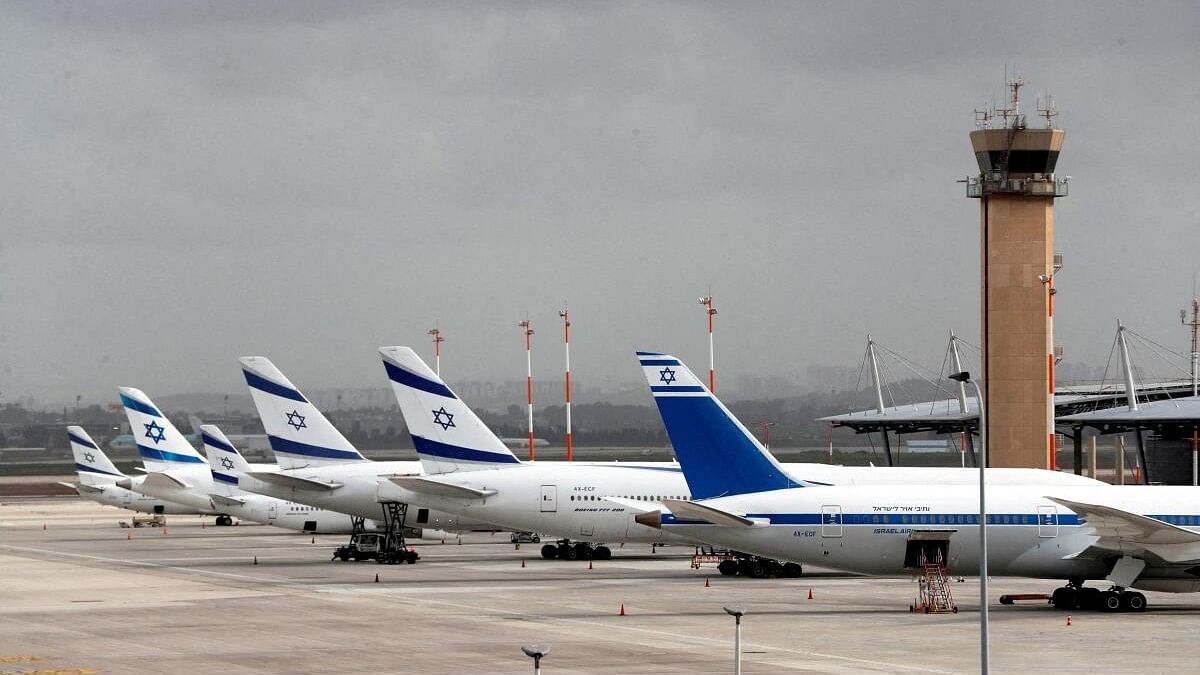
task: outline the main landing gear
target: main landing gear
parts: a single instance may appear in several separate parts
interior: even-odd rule
[[[220,526],[233,526],[233,518],[228,515],[218,515],[215,520],[215,525]]]
[[[546,559],[577,560],[593,559],[598,560],[607,560],[611,558],[612,552],[607,546],[590,544],[585,542],[573,542],[564,539],[552,544],[546,544],[541,547],[541,556]]]
[[[1084,587],[1082,581],[1072,581],[1068,585],[1056,589],[1051,597],[1050,603],[1057,609],[1072,610],[1095,610],[1107,612],[1137,612],[1144,611],[1147,604],[1146,597],[1140,592],[1127,590],[1116,585],[1106,592],[1096,588]]]

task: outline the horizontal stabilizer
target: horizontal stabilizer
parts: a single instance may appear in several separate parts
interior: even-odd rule
[[[231,507],[242,506],[245,504],[245,500],[233,497],[210,493],[209,496],[215,506],[219,508],[223,506]]]
[[[326,492],[343,487],[343,483],[333,482],[323,482],[296,476],[273,472],[247,472],[247,476],[278,486],[299,490]]]
[[[97,487],[87,486],[81,484],[66,482],[58,482],[58,484],[73,490],[78,494],[82,494],[83,492],[94,493],[102,492],[103,490]]]
[[[1200,560],[1200,534],[1150,517],[1109,506],[1077,502],[1065,499],[1047,496],[1046,498],[1075,512],[1098,538],[1090,547],[1076,555],[1082,556],[1090,549],[1104,549],[1129,555],[1144,551],[1158,555],[1168,562],[1181,563]]]
[[[142,486],[164,490],[171,490],[188,489],[193,486],[166,472],[151,472],[146,475]]]
[[[497,494],[496,489],[482,489],[445,482],[426,476],[401,475],[388,477],[391,482],[403,488],[419,494],[427,494],[453,498],[482,499]]]
[[[688,500],[681,500],[668,499],[661,501],[675,516],[690,520],[697,520],[723,526],[742,527],[751,527],[757,525],[755,521],[741,516]]]

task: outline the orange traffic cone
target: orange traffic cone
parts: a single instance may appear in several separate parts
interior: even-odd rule
[[[46,523],[43,523],[43,530],[44,532],[47,528]]]
[[[811,586],[808,591],[808,594],[807,599],[812,600],[814,596],[813,597],[813,592]]]
[[[522,559],[521,562],[521,568],[525,568],[526,567],[526,563],[524,559]]]
[[[1070,627],[1071,625],[1072,627],[1072,617],[1073,616],[1069,615],[1067,617],[1066,626]]]
[[[132,538],[132,533],[130,532],[131,533],[127,533],[127,540],[131,540]]]
[[[589,571],[593,569],[593,565],[592,561],[589,560],[589,564],[588,569]]]
[[[162,529],[162,535],[166,536],[168,533],[168,528],[164,526]]]
[[[380,581],[378,573],[375,575],[375,579],[374,582],[377,583]]]
[[[625,610],[624,605],[625,604],[621,603],[619,612],[619,616],[625,616],[626,614]]]
[[[704,586],[705,588],[709,588],[710,586],[710,579],[707,577],[706,576]]]

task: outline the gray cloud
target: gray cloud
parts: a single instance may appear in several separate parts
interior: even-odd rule
[[[1005,63],[1016,64],[1031,83],[1027,107],[1044,87],[1054,92],[1068,136],[1061,170],[1073,176],[1072,195],[1058,204],[1058,241],[1069,260],[1060,282],[1058,334],[1073,361],[1103,361],[1116,315],[1165,343],[1184,346],[1174,310],[1187,300],[1200,244],[1200,208],[1194,187],[1200,10],[1194,5],[801,3],[608,3],[257,3],[31,3],[0,8],[0,150],[0,292],[4,396],[27,391],[45,399],[109,398],[118,382],[158,391],[241,389],[234,356],[252,351],[271,356],[304,387],[381,383],[375,345],[424,342],[435,321],[448,333],[446,370],[467,378],[523,375],[518,319],[528,310],[535,319],[539,376],[557,376],[557,308],[570,302],[577,378],[636,377],[628,352],[641,346],[675,351],[699,365],[706,360],[703,318],[694,298],[711,285],[719,304],[718,363],[723,373],[801,372],[808,363],[857,363],[866,332],[935,366],[948,328],[977,340],[977,206],[953,180],[974,171],[967,139],[973,109],[999,91]]]

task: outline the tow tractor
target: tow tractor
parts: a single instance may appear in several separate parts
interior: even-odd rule
[[[730,550],[711,547],[697,547],[690,566],[694,569],[700,569],[703,564],[716,564],[718,571],[724,576],[740,576],[756,578],[774,577],[795,578],[802,576],[802,566],[792,562],[785,562]]]
[[[416,551],[407,545],[404,536],[404,524],[408,504],[397,502],[384,502],[382,506],[385,529],[381,532],[365,532],[365,517],[352,517],[352,533],[349,543],[334,550],[332,559],[344,561],[374,560],[380,564],[397,564],[402,563],[415,564],[420,557]]]

